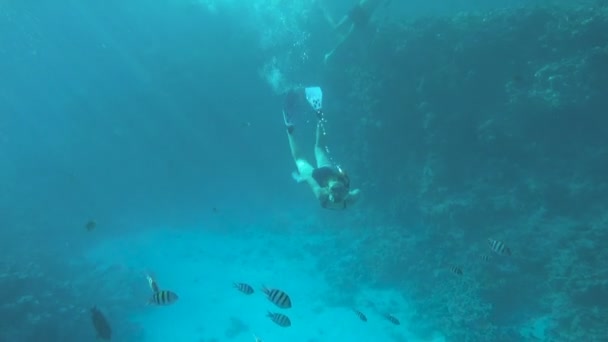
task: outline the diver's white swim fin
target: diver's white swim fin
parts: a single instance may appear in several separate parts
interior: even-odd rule
[[[322,108],[322,101],[323,95],[322,90],[321,88],[317,86],[312,86],[314,87],[309,87],[305,88],[305,92],[306,98],[307,100],[314,110],[321,110]]]
[[[319,120],[323,120],[323,112],[322,103],[323,95],[321,87],[313,86],[315,87],[309,87],[305,88],[305,92],[306,98],[311,107],[313,108],[316,113]]]

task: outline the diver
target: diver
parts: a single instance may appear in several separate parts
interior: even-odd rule
[[[326,19],[338,34],[340,37],[338,42],[334,48],[324,55],[324,62],[326,63],[336,51],[341,46],[350,38],[355,31],[365,28],[368,25],[371,18],[376,9],[381,5],[388,5],[391,0],[359,0],[337,24],[333,20],[326,9],[322,6],[323,11]]]
[[[301,155],[294,138],[295,125],[291,119],[294,113],[302,102],[302,93],[294,90],[287,93],[283,110],[283,115],[292,156],[298,169],[293,174],[295,180],[299,182],[306,182],[310,187],[323,208],[334,210],[343,210],[353,205],[359,199],[360,189],[355,189],[351,190],[349,177],[343,169],[332,161],[328,153],[327,147],[324,143],[325,133],[324,125],[325,120],[321,111],[317,111],[316,141],[314,151],[316,162],[316,167],[312,165]]]

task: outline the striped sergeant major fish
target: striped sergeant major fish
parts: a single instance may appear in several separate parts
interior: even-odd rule
[[[278,307],[284,309],[293,307],[289,296],[284,291],[277,289],[270,289],[263,287],[262,291],[266,294],[268,299],[274,304]]]
[[[382,316],[390,322],[395,325],[400,325],[400,321],[395,317],[389,314],[383,314]]]
[[[285,315],[280,313],[273,313],[269,311],[267,314],[267,318],[268,316],[273,322],[282,327],[287,327],[291,326],[291,322],[288,316]]]
[[[361,321],[366,322],[367,322],[367,317],[362,312],[358,310],[353,308],[352,310]]]
[[[449,268],[451,272],[457,275],[462,276],[463,274],[463,272],[461,268],[457,266],[452,266]]]
[[[160,291],[158,285],[152,275],[148,274],[146,274],[146,276],[149,286],[153,292],[154,293],[156,293]]]
[[[162,306],[168,305],[172,304],[177,301],[179,297],[174,292],[166,290],[161,290],[159,291],[154,293],[150,299],[149,300],[149,304],[152,304]]]
[[[250,295],[254,293],[254,291],[253,287],[248,284],[244,283],[233,283],[234,287],[235,288],[239,291],[247,295]]]
[[[488,238],[488,244],[491,250],[495,253],[501,255],[505,255],[510,256],[511,252],[509,248],[504,244],[504,242]]]

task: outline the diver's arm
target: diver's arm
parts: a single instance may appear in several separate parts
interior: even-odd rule
[[[311,178],[307,180],[307,181],[313,192],[315,196],[321,203],[328,202],[329,202],[329,191],[319,186],[317,182],[311,176]]]
[[[330,193],[328,189],[320,186],[316,180],[312,176],[312,172],[302,172],[300,175],[300,180],[306,182],[310,187],[315,197],[320,203],[322,207],[329,209],[342,209],[345,207],[344,204],[345,202],[337,204],[332,202],[330,199]]]
[[[326,7],[322,0],[317,2],[319,3],[319,7],[323,13],[325,19],[329,25],[333,28],[337,27],[336,26],[336,24]]]
[[[310,187],[316,199],[320,202],[323,207],[325,207],[331,202],[329,199],[329,191],[326,189],[321,187],[318,183],[312,176],[312,166],[306,165],[303,171],[299,173],[297,181],[300,182],[306,182]]]
[[[350,191],[346,199],[345,200],[346,205],[349,207],[357,202],[359,202],[358,201],[360,197],[360,190],[358,189],[354,189]]]
[[[360,189],[355,189],[350,191],[348,196],[346,197],[344,201],[336,202],[331,201],[329,197],[329,192],[327,191],[320,197],[318,197],[322,207],[326,209],[335,210],[344,210],[350,207],[355,204],[358,200],[360,196]]]

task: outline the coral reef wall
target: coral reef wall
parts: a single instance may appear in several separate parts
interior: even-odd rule
[[[340,138],[348,141],[338,153],[355,156],[356,181],[365,189],[369,213],[362,212],[353,221],[362,236],[357,259],[347,263],[358,277],[355,281],[402,287],[406,295],[417,299],[421,308],[420,322],[434,321],[455,340],[508,340],[522,334],[513,327],[524,324],[534,316],[550,315],[552,324],[545,331],[547,339],[564,341],[599,340],[608,311],[608,271],[606,267],[608,233],[606,209],[608,190],[608,6],[596,4],[508,9],[402,22],[379,23],[370,40],[353,42],[332,66],[328,79],[335,97],[347,99],[339,110],[347,113],[334,117],[329,130],[345,127]],[[514,252],[512,258],[486,261],[480,256],[487,251],[487,237],[505,240]],[[458,283],[442,281],[436,270],[444,268],[453,261],[465,265],[466,280]],[[419,225],[412,224],[413,213],[423,218]],[[371,216],[383,214],[382,226]],[[362,272],[371,265],[375,272]]]

